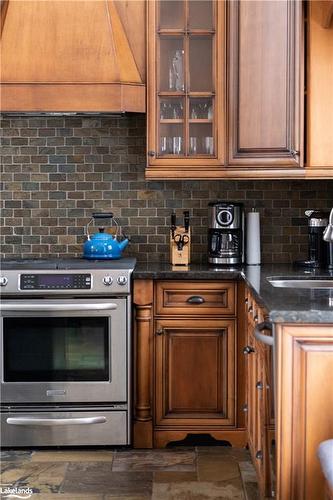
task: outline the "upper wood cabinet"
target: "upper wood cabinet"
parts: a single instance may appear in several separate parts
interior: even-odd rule
[[[295,167],[303,165],[303,112],[304,92],[302,54],[302,2],[292,0],[282,1],[238,1],[229,3],[229,90],[228,94],[229,138],[229,165],[266,166],[288,166]]]
[[[307,129],[308,133],[307,150],[307,161],[311,170],[317,167],[325,168],[332,173],[333,161],[333,94],[332,90],[333,86],[333,21],[329,23],[328,19],[330,11],[329,8],[333,9],[333,2],[309,1],[308,22],[308,55],[307,78],[307,102],[308,120]],[[327,28],[322,26],[327,24]]]
[[[172,177],[182,176],[181,170],[185,171],[189,168],[199,176],[204,164],[208,171],[224,163],[224,126],[225,106],[224,102],[225,70],[225,2],[208,0],[198,1],[182,0],[172,1],[165,0],[148,3],[148,147],[149,167],[158,167],[162,177],[172,170]]]
[[[332,178],[332,170],[318,160],[314,166],[308,161],[314,159],[315,147],[311,147],[311,158],[305,159],[304,128],[305,119],[304,54],[304,5],[302,1],[286,0],[231,1],[160,0],[148,3],[148,66],[147,79],[148,87],[147,106],[148,140],[146,177],[150,179],[267,178]],[[322,118],[318,114],[319,107],[315,97],[310,110],[313,121],[308,130],[324,128]],[[323,73],[331,72],[330,57],[326,56]],[[326,127],[322,137],[329,135],[330,128]],[[321,63],[318,55],[316,68]],[[320,76],[320,67],[315,73]],[[315,142],[307,136],[307,141]]]

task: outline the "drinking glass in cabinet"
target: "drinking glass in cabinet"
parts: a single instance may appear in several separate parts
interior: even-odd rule
[[[160,140],[160,153],[163,155],[168,154],[172,154],[173,148],[173,144],[172,137],[170,137],[162,136]]]
[[[182,155],[184,146],[183,124],[176,123],[161,123],[159,132],[160,138],[160,148],[159,155]]]
[[[197,137],[190,137],[190,151],[189,151],[191,155],[196,155],[197,153]]]
[[[183,120],[183,100],[176,98],[160,98],[160,120]]]
[[[212,98],[201,98],[203,99],[195,98],[190,98],[190,119],[195,120],[197,119],[212,120],[213,116],[213,107]]]
[[[178,136],[180,137],[173,137],[173,154],[177,155],[181,154],[182,150],[182,137]]]
[[[160,64],[159,69],[160,76],[159,89],[160,91],[175,92],[184,92],[184,52],[183,45],[184,41],[182,36],[160,36],[160,61],[163,61],[163,64]]]
[[[190,123],[189,130],[189,155],[207,155],[211,156],[214,155],[214,141],[212,129],[212,123],[208,123],[206,122],[202,123]]]
[[[182,153],[182,146],[183,140],[181,136],[173,137],[169,137],[163,136],[161,137],[160,146],[160,153],[163,155],[178,155]]]
[[[213,137],[209,136],[203,138],[203,149],[205,154],[207,154],[212,155],[214,151],[213,146]]]

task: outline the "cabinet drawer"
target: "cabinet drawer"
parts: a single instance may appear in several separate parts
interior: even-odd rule
[[[235,315],[235,290],[236,284],[232,282],[215,283],[199,282],[186,282],[166,281],[164,282],[158,282],[156,286],[156,293],[155,302],[157,315],[196,315],[200,316],[217,315]]]

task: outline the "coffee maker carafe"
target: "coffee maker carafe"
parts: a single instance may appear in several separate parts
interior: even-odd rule
[[[305,213],[308,219],[308,259],[303,261],[296,261],[296,265],[312,268],[322,267],[324,268],[328,266],[329,244],[323,240],[323,233],[328,224],[328,212],[319,210],[306,210]]]
[[[244,219],[243,204],[239,203],[222,201],[208,203],[208,220],[209,224],[208,235],[208,262],[212,264],[242,264],[244,261],[244,246],[243,242],[244,228]]]

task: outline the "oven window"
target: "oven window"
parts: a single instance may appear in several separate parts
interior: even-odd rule
[[[33,318],[28,317],[24,318],[4,318],[4,380],[8,382],[17,382],[80,381],[109,381],[109,321],[107,317],[82,318],[74,317],[45,317]]]

